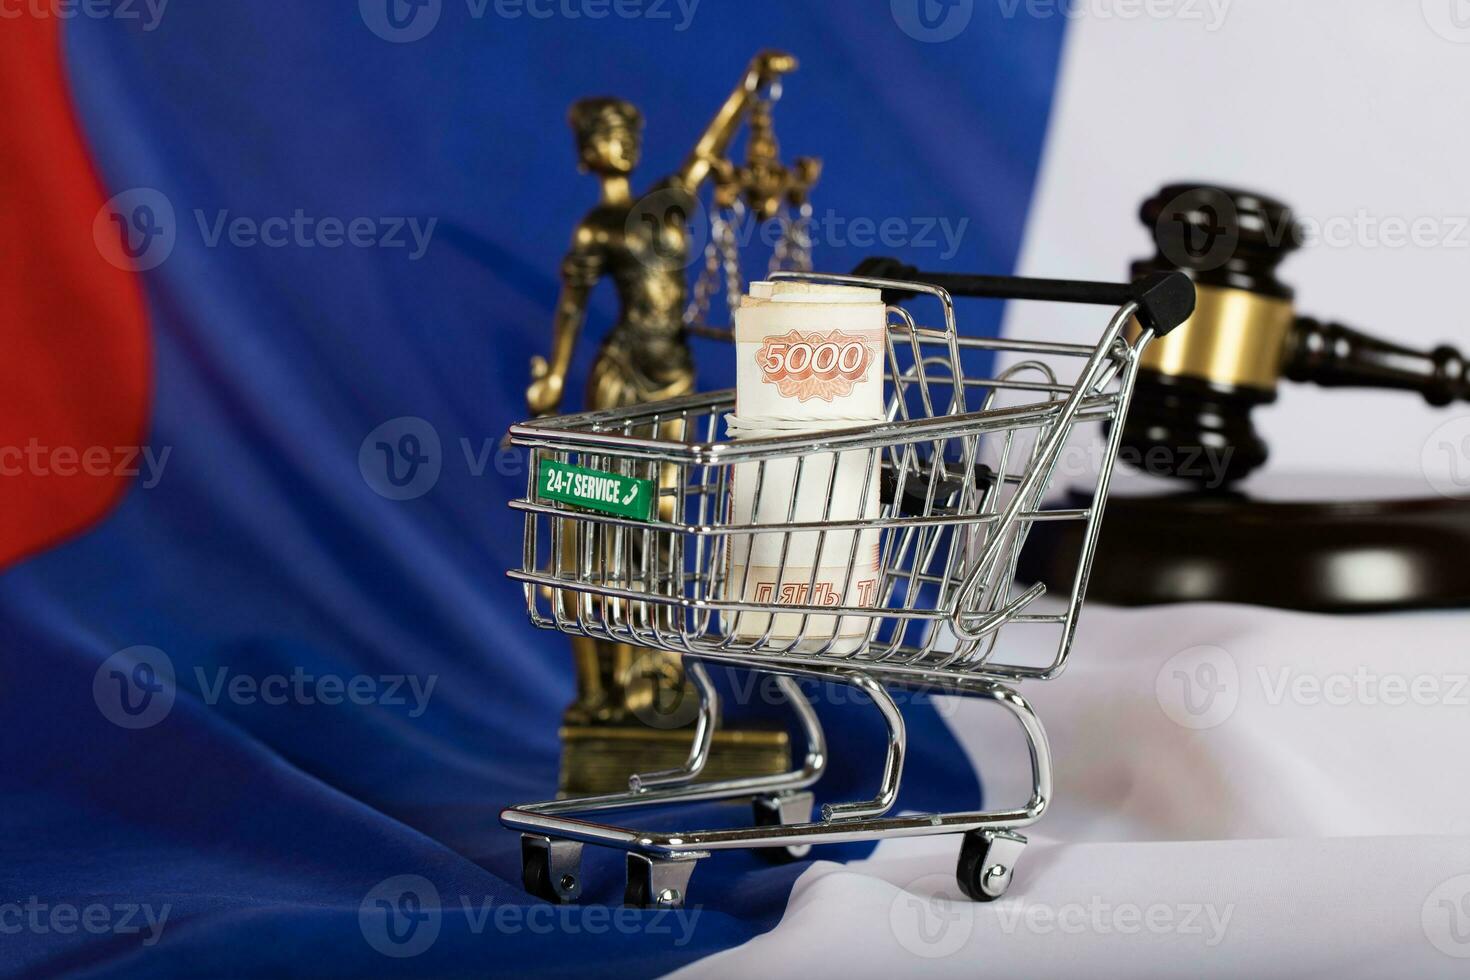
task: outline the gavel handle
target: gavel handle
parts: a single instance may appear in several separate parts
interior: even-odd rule
[[[1289,338],[1282,374],[1291,380],[1329,387],[1363,387],[1417,391],[1432,405],[1444,406],[1458,400],[1470,400],[1470,365],[1458,350],[1448,345],[1424,352],[1402,347],[1335,323],[1323,323],[1309,317],[1298,317]]]

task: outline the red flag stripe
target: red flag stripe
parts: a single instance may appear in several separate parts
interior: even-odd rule
[[[30,14],[6,22],[0,32],[0,134],[0,567],[77,533],[106,514],[129,485],[125,456],[142,443],[148,426],[151,356],[143,296],[137,273],[105,260],[94,227],[107,199],[69,99],[62,52],[62,20]]]

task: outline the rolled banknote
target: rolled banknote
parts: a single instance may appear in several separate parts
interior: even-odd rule
[[[860,420],[882,421],[885,413],[884,390],[886,312],[880,290],[794,281],[754,282],[735,315],[737,362],[736,416],[751,423],[766,418],[801,421]]]
[[[876,607],[881,596],[880,533],[877,529],[763,531],[730,535],[724,595],[736,601],[772,606]],[[733,526],[809,524],[871,520],[880,516],[880,448],[779,456],[733,465],[729,520]],[[792,647],[798,651],[850,653],[863,647],[874,621],[870,616],[730,610],[722,619],[723,630],[737,639]],[[765,429],[729,415],[725,421],[735,441],[798,434],[789,427]],[[849,421],[824,423],[810,433],[870,423]]]

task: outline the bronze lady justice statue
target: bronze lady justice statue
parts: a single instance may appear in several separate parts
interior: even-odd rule
[[[686,270],[691,260],[688,218],[697,212],[696,194],[716,170],[727,170],[726,153],[750,107],[763,91],[797,66],[794,57],[769,50],[758,55],[707,127],[680,169],[635,201],[628,178],[639,162],[642,116],[634,105],[605,97],[575,103],[568,118],[577,140],[580,168],[599,177],[600,202],[578,225],[561,271],[562,287],[555,315],[551,358],[534,358],[527,400],[532,415],[554,414],[560,409],[573,352],[585,321],[589,294],[602,277],[612,276],[621,306],[618,320],[605,339],[590,374],[585,405],[589,410],[630,406],[683,395],[694,390],[694,366],[682,318],[687,304]],[[630,770],[611,758],[614,743],[643,754],[637,765],[646,766],[652,743],[667,743],[675,760],[687,749],[687,739],[657,739],[657,732],[638,721],[668,717],[663,706],[641,702],[682,698],[684,679],[676,658],[584,637],[572,638],[578,696],[564,717],[563,790],[593,789],[599,775],[585,771],[589,766],[625,775]],[[578,761],[572,743],[578,733],[596,740]],[[780,768],[785,758],[747,760],[744,768]],[[652,684],[631,685],[635,673]],[[783,738],[778,756],[786,755]]]

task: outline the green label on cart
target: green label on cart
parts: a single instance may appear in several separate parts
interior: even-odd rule
[[[656,485],[652,480],[634,478],[543,459],[538,475],[537,494],[541,497],[606,513],[642,521],[650,520]]]

